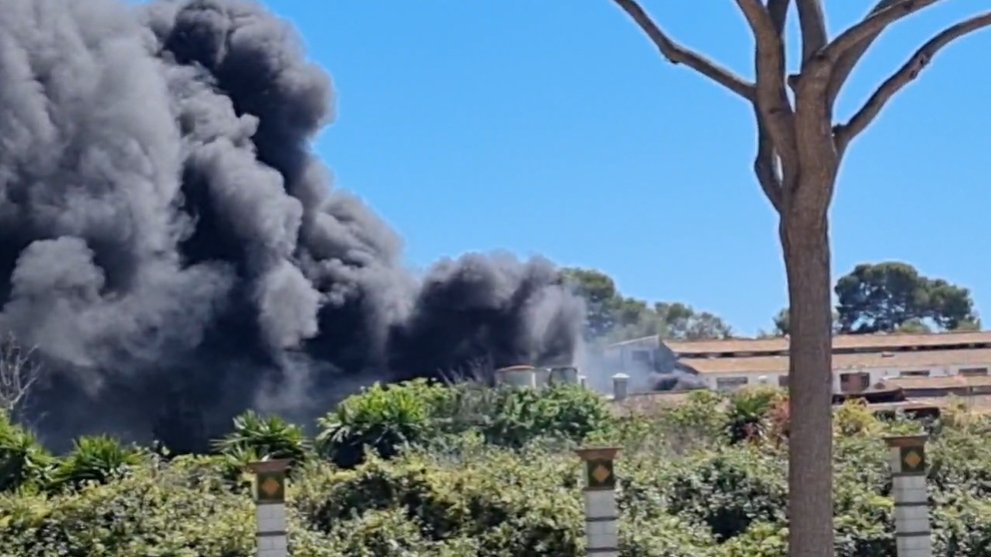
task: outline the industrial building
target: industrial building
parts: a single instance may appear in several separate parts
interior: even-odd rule
[[[862,393],[875,390],[898,389],[919,397],[943,396],[947,394],[974,395],[991,394],[991,331],[922,334],[835,335],[833,341],[833,391],[837,395]],[[602,356],[612,369],[634,376],[653,374],[692,374],[709,389],[732,390],[746,386],[763,384],[788,386],[788,339],[784,337],[771,338],[682,341],[662,340],[658,335],[609,345]]]

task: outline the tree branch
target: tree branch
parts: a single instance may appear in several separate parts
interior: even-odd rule
[[[9,335],[0,341],[0,412],[13,416],[30,392],[31,388],[40,375],[40,365],[34,361],[34,355],[35,349],[24,350],[16,341],[13,335]]]
[[[802,39],[802,67],[818,52],[827,45],[828,41],[825,19],[821,0],[796,0]]]
[[[765,126],[766,136],[771,142],[772,152],[779,156],[785,173],[798,168],[794,122],[794,112],[789,100],[785,83],[785,55],[782,34],[786,10],[782,10],[782,2],[770,2],[766,8],[759,0],[736,0],[751,28],[756,42],[755,64],[757,79],[755,104],[758,110],[758,124]],[[782,183],[790,183],[786,176]],[[774,8],[773,14],[769,8]]]
[[[780,214],[783,206],[783,181],[773,140],[758,107],[755,105],[754,109],[757,126],[757,151],[754,163],[754,171],[762,190],[774,209]],[[779,37],[783,37],[786,25],[791,0],[767,0],[767,10],[776,33]]]
[[[899,0],[895,2],[887,2],[885,7],[875,8],[868,16],[839,35],[831,42],[823,48],[821,55],[835,63],[844,54],[855,48],[859,44],[866,40],[870,40],[894,22],[943,0]]]
[[[991,26],[991,11],[956,24],[942,31],[916,51],[904,65],[881,84],[877,90],[872,94],[860,110],[856,112],[847,124],[838,126],[834,130],[838,149],[842,151],[851,141],[872,123],[895,94],[915,79],[941,49],[956,40],[972,32]]]
[[[788,12],[790,5],[790,0],[767,0],[767,10],[771,18],[773,24],[778,35],[782,36],[784,32],[786,24]]]
[[[683,64],[689,67],[748,100],[754,100],[754,84],[746,81],[741,77],[701,55],[673,41],[659,28],[635,0],[614,0],[614,2],[630,16],[657,46],[663,56],[673,64]]]
[[[835,63],[827,90],[827,102],[833,107],[843,86],[860,60],[866,53],[877,38],[881,35],[881,30],[873,33],[867,38],[861,41],[839,56]],[[868,14],[868,16],[902,1],[903,0],[880,0]]]

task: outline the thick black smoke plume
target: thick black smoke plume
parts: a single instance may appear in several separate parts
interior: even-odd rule
[[[227,427],[231,416],[249,406],[303,417],[324,411],[331,402],[366,382],[445,373],[480,360],[495,365],[570,359],[580,336],[582,303],[566,291],[554,267],[542,259],[522,263],[510,257],[471,255],[438,264],[420,278],[403,267],[400,238],[355,197],[331,188],[328,172],[309,150],[310,138],[333,118],[330,77],[305,59],[293,29],[255,4],[240,0],[175,0],[134,7],[117,0],[4,0],[0,22],[0,327],[40,351],[49,372],[32,411],[43,436],[56,445],[73,435],[99,430],[144,440],[155,434],[176,445],[195,444]]]

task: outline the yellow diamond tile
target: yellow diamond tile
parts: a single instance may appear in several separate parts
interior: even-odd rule
[[[263,493],[270,497],[274,496],[278,492],[280,488],[280,483],[273,478],[269,477],[262,483],[260,487]]]
[[[605,466],[600,464],[592,471],[592,476],[598,483],[602,483],[606,481],[611,475],[609,470]]]
[[[921,462],[922,458],[916,451],[909,451],[904,458],[904,463],[908,465],[910,468],[914,468],[918,467]]]

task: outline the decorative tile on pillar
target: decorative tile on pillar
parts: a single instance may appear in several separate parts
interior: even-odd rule
[[[588,461],[587,466],[587,488],[596,490],[603,489],[615,489],[615,485],[614,464],[612,460],[598,459]]]
[[[925,474],[925,456],[923,447],[901,447],[900,452],[901,474]]]
[[[260,504],[282,503],[285,499],[285,475],[280,472],[265,472],[257,474],[256,491],[256,500]]]

